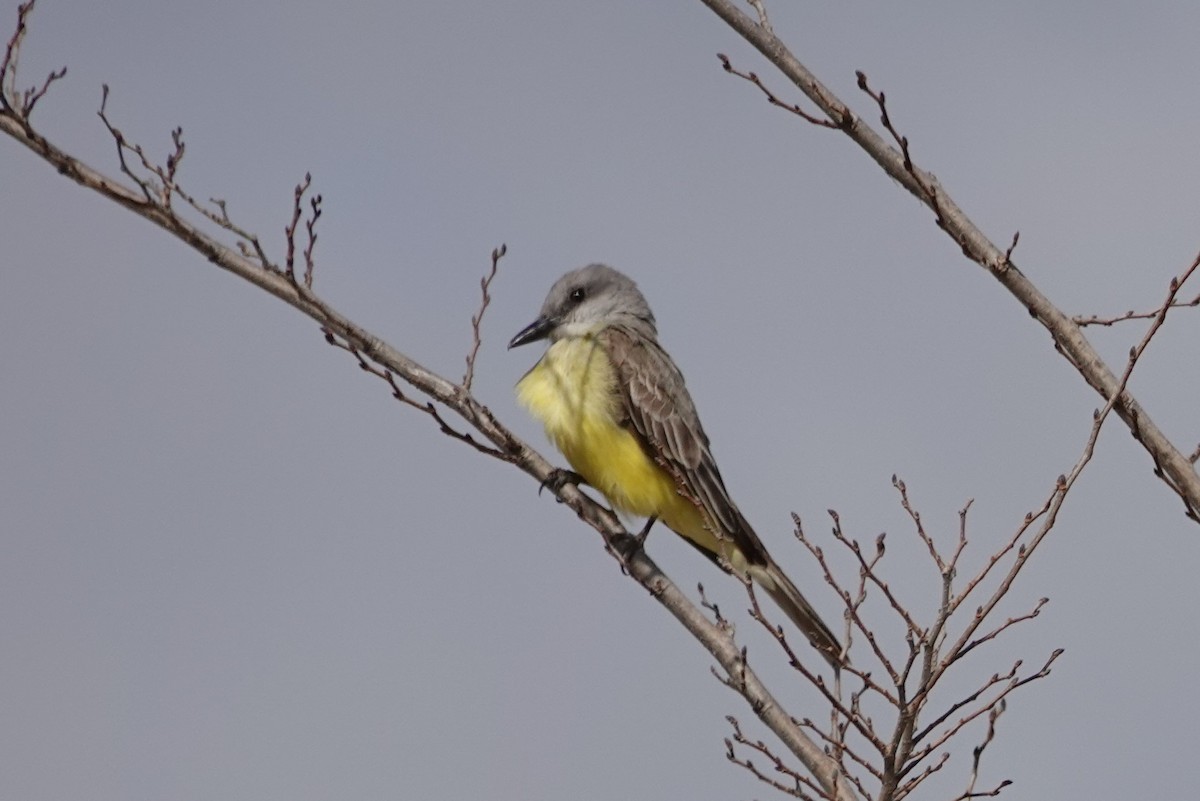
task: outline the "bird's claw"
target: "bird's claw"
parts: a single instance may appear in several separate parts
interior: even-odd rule
[[[575,471],[558,468],[555,468],[549,475],[539,486],[538,493],[540,495],[543,489],[550,489],[552,493],[557,495],[566,484],[573,484],[577,486],[584,482],[584,477]]]

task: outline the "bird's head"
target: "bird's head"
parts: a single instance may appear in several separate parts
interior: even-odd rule
[[[635,282],[621,272],[602,264],[593,264],[564,274],[551,288],[537,319],[517,334],[509,344],[509,348],[548,338],[552,341],[594,334],[607,327],[620,324],[639,329],[653,338],[656,334],[654,316]]]

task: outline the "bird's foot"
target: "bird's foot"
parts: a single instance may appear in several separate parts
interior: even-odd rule
[[[651,529],[657,520],[657,516],[650,516],[647,520],[640,532],[635,537],[639,548],[642,548],[649,534]]]
[[[582,475],[574,471],[565,469],[555,468],[545,480],[539,485],[538,494],[540,495],[543,489],[549,488],[551,492],[557,495],[566,484],[573,484],[577,486],[585,482]]]

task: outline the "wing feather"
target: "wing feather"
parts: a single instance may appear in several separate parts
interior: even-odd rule
[[[614,326],[603,331],[605,348],[620,376],[619,389],[627,423],[639,436],[649,453],[675,477],[681,493],[702,506],[720,536],[728,537],[752,564],[767,564],[770,560],[764,546],[731,499],[721,477],[700,420],[681,373],[669,356],[654,339]]]
[[[681,494],[701,505],[718,535],[727,539],[741,551],[749,565],[748,573],[759,583],[837,671],[841,663],[842,645],[800,591],[771,558],[760,539],[729,497],[680,371],[654,338],[616,326],[604,330],[605,348],[620,376],[618,394],[624,406],[623,423],[636,433],[649,454],[674,477]],[[689,539],[694,545],[721,566],[721,558]]]

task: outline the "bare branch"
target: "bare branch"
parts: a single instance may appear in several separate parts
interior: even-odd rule
[[[997,563],[1015,548],[1036,520],[1042,520],[1041,526],[1028,542],[1021,544],[1011,565],[990,598],[977,610],[974,617],[951,648],[943,662],[933,671],[934,678],[969,651],[975,631],[1008,591],[1017,576],[1056,521],[1058,513],[1068,493],[1091,460],[1103,425],[1109,414],[1115,409],[1141,356],[1163,324],[1181,286],[1200,266],[1200,254],[1180,277],[1172,278],[1167,295],[1154,320],[1138,345],[1130,350],[1125,369],[1112,395],[1102,409],[1095,412],[1093,423],[1081,455],[1069,473],[1059,476],[1054,489],[1040,510],[1027,514],[1023,523],[1005,545],[991,557],[984,567],[951,602],[954,609],[960,606]],[[1168,476],[1160,471],[1159,476],[1170,483]]]
[[[1156,310],[1141,313],[1130,310],[1120,315],[1103,318],[1095,314],[1087,316],[1078,315],[1071,318],[1073,322],[1082,327],[1092,325],[1109,327],[1124,321],[1152,319],[1158,314]],[[1172,304],[1171,308],[1186,308],[1200,306],[1200,293],[1189,301],[1178,301]]]
[[[98,115],[115,141],[120,169],[141,191],[146,203],[154,204],[159,193],[150,183],[132,170],[125,158],[125,152],[128,150],[138,156],[144,168],[153,172],[153,167],[147,159],[141,147],[135,144],[129,144],[120,130],[111,123],[107,115],[107,104],[110,92],[107,84],[102,84],[102,100]]]
[[[997,721],[1007,708],[1006,701],[1002,699],[988,712],[988,724],[986,733],[982,742],[973,749],[972,768],[966,790],[960,798],[969,798],[975,796],[975,787],[977,783],[980,764],[983,754],[990,743],[994,740]]]
[[[957,797],[954,801],[966,801],[966,799],[976,798],[995,797],[999,795],[1005,788],[1012,784],[1011,780],[1005,779],[989,791],[981,791],[965,793]]]
[[[1064,653],[1063,649],[1055,649],[1037,672],[1018,678],[1016,673],[1022,662],[1017,662],[1008,674],[1001,676],[994,675],[978,690],[956,703],[948,710],[920,731],[914,738],[915,743],[922,741],[959,710],[972,704],[991,688],[1004,681],[1008,682],[996,696],[973,711],[968,713],[915,753],[912,758],[914,765],[953,737],[968,724],[982,715],[1017,689],[1030,683],[1048,677],[1052,664]]]
[[[34,86],[24,90],[17,89],[17,79],[20,51],[27,29],[27,21],[36,4],[36,0],[31,0],[18,6],[18,19],[16,27],[6,46],[3,61],[0,61],[0,109],[11,114],[20,121],[28,123],[36,105],[47,93],[52,84],[66,76],[68,70],[65,66],[48,74],[40,86]]]
[[[466,370],[461,385],[464,391],[470,392],[473,380],[476,358],[482,342],[481,335],[481,325],[484,314],[490,303],[491,297],[489,292],[490,286],[497,273],[499,261],[507,252],[506,244],[501,244],[499,248],[493,249],[491,256],[491,268],[488,274],[480,280],[481,294],[481,301],[478,311],[471,317],[472,331],[472,346],[466,358]]]
[[[360,369],[385,381],[389,386],[395,399],[430,416],[438,425],[441,432],[472,447],[483,454],[508,462],[514,462],[512,454],[483,444],[469,434],[455,429],[446,422],[432,402],[422,403],[409,395],[400,387],[394,373],[367,360],[357,348],[328,330],[323,329],[327,343],[351,354],[356,360]]]
[[[883,781],[883,774],[879,767],[869,759],[857,753],[846,741],[846,734],[851,726],[860,724],[871,730],[871,722],[862,715],[860,709],[853,712],[858,721],[843,718],[837,731],[831,734],[818,727],[815,722],[807,718],[800,721],[801,726],[812,733],[818,739],[827,744],[828,747],[840,756],[847,757],[877,780]],[[848,777],[862,790],[861,780],[847,772]],[[863,791],[864,796],[871,795]],[[844,759],[841,764],[845,766]],[[867,742],[873,747],[873,743]]]
[[[809,71],[779,38],[729,0],[701,0],[707,6],[772,63],[831,120],[872,158],[884,171],[934,212],[936,223],[953,239],[967,256],[997,279],[1051,335],[1056,348],[1105,401],[1115,400],[1114,409],[1136,440],[1150,454],[1156,471],[1184,503],[1187,516],[1200,524],[1200,477],[1187,457],[1169,440],[1087,340],[1078,325],[1047,299],[1012,261],[1013,246],[1006,251],[997,247],[942,189],[935,176],[914,164],[907,140],[893,127],[883,94],[869,89],[864,75],[859,83],[876,101],[896,148],[848,109],[847,105]]]
[[[1141,313],[1130,310],[1121,315],[1106,318],[1102,318],[1094,314],[1087,317],[1076,316],[1071,319],[1081,327],[1090,325],[1111,326],[1117,323],[1132,320],[1153,320],[1159,317],[1164,309],[1185,308],[1200,306],[1200,294],[1187,301],[1181,301],[1174,298],[1182,288],[1183,284],[1189,279],[1196,269],[1200,254],[1196,260],[1179,275],[1174,278],[1170,298],[1163,304],[1150,311]]]
[[[733,736],[725,740],[727,759],[752,773],[757,779],[788,795],[803,799],[830,798],[819,785],[790,767],[761,740],[752,741],[744,735],[737,719],[731,715],[725,717],[733,729]],[[734,747],[735,743],[746,747],[764,756],[772,765],[774,772],[787,778],[788,782],[784,783],[762,772],[748,759],[738,758]]]
[[[1015,231],[1011,242],[1004,255],[1004,261],[1005,269],[1013,266],[1011,258],[1019,242],[1020,235],[1020,231]]]
[[[293,203],[291,220],[284,230],[286,243],[285,274],[291,282],[296,283],[295,266],[295,255],[296,247],[295,236],[302,214],[302,202],[304,197],[311,185],[312,178],[311,173],[306,173],[302,182],[296,185],[293,194]]]
[[[860,87],[874,100],[895,147],[891,147],[814,80],[798,80],[791,55],[781,45],[767,54],[829,118],[823,119],[781,101],[752,73],[739,72],[722,56],[725,70],[756,85],[769,101],[819,126],[843,129],[934,211],[938,222],[970,256],[998,277],[1046,326],[1065,355],[1105,397],[1076,467],[1057,481],[1048,499],[957,594],[953,587],[959,559],[965,549],[968,502],[961,511],[957,545],[947,558],[910,503],[904,483],[894,478],[904,507],[941,577],[941,603],[933,626],[921,627],[881,574],[886,538],[876,538],[874,552],[843,533],[839,517],[831,511],[834,538],[854,554],[860,571],[856,588],[837,580],[820,548],[806,538],[796,518],[797,535],[821,565],[827,582],[846,603],[847,649],[855,631],[861,632],[895,688],[882,687],[868,672],[847,664],[844,671],[862,682],[847,700],[795,657],[784,631],[765,617],[750,586],[751,615],[770,632],[795,668],[825,696],[834,712],[828,732],[822,732],[807,718],[797,724],[769,693],[734,640],[732,627],[700,589],[700,609],[688,600],[609,513],[569,483],[553,487],[555,495],[598,531],[621,566],[700,641],[721,667],[717,677],[739,693],[812,777],[790,766],[765,743],[745,739],[735,719],[727,757],[783,792],[799,797],[848,799],[868,794],[859,778],[846,772],[847,759],[855,772],[879,780],[888,798],[903,798],[946,764],[934,758],[935,750],[983,715],[990,717],[987,736],[977,750],[965,798],[998,793],[975,792],[981,755],[994,737],[995,723],[1010,692],[1045,675],[1061,651],[1055,651],[1037,674],[1019,676],[1019,661],[1008,674],[994,676],[933,721],[917,728],[931,690],[950,665],[1011,627],[1038,614],[1044,599],[1027,613],[986,629],[984,624],[1055,520],[1064,498],[1090,459],[1106,416],[1116,410],[1153,455],[1165,479],[1190,507],[1188,488],[1126,390],[1131,372],[1170,309],[1185,305],[1175,298],[1197,263],[1173,284],[1142,343],[1132,350],[1123,376],[1107,383],[1104,365],[1081,364],[1091,349],[1076,328],[1063,327],[1056,310],[1030,287],[1011,260],[1020,235],[1001,255],[954,206],[933,177],[914,164],[908,142],[893,123],[884,93],[874,91],[860,73]],[[269,258],[256,237],[234,224],[222,199],[200,204],[178,186],[180,167],[186,149],[181,128],[171,132],[173,149],[160,166],[109,121],[106,86],[99,116],[115,141],[124,183],[107,178],[54,147],[30,127],[27,115],[55,78],[54,73],[32,100],[0,110],[0,129],[31,149],[65,175],[160,226],[212,261],[296,308],[316,322],[330,344],[352,355],[361,369],[385,382],[395,399],[426,414],[444,433],[495,459],[514,464],[544,484],[555,472],[549,463],[504,427],[471,393],[483,318],[504,246],[493,251],[491,270],[481,281],[481,304],[472,319],[472,341],[462,382],[455,384],[433,373],[332,309],[312,291],[321,196],[308,196],[311,176],[295,188],[283,269]],[[889,656],[860,615],[869,593],[878,590],[904,624],[908,652]],[[941,659],[947,621],[1001,562],[1011,561],[1007,573]],[[177,195],[208,222],[235,235],[241,255],[179,215],[171,200]],[[875,693],[897,710],[896,727],[881,737],[864,708],[864,699]],[[2,72],[5,82],[15,79],[17,55],[30,2],[21,7],[19,32],[9,41]],[[754,35],[777,43],[762,3],[748,0],[759,15]],[[735,744],[767,758],[771,769],[762,770],[733,752]],[[885,758],[882,770],[845,742],[848,734],[865,755],[872,746]],[[300,217],[305,217],[304,268],[296,268]],[[450,425],[446,409],[462,418]]]
[[[761,0],[747,0],[748,4],[755,9],[758,16],[759,26],[769,33],[774,33],[769,17],[764,4]]]
[[[782,100],[769,89],[754,72],[744,72],[734,68],[729,58],[724,54],[718,53],[717,56],[726,72],[741,78],[753,84],[763,93],[770,104],[788,111],[814,125],[827,128],[840,128],[840,124],[828,119],[817,117],[803,110],[798,104],[788,103]]]
[[[888,110],[885,93],[881,91],[876,92],[870,88],[866,74],[861,71],[856,71],[857,87],[874,101],[880,113],[880,121],[884,128],[890,135],[898,147],[903,160],[903,165],[906,172],[921,188],[928,197],[931,188],[921,181],[921,177],[916,171],[909,150],[909,145],[907,137],[901,134],[893,124]]]
[[[843,588],[825,559],[822,549],[809,539],[804,532],[802,521],[794,511],[791,515],[794,526],[794,537],[814,556],[821,568],[826,582],[837,594],[847,606],[847,622],[841,662],[846,663],[845,657],[852,643],[853,608],[848,591]],[[830,514],[836,519],[836,512],[829,510]]]
[[[776,642],[787,657],[789,665],[818,690],[830,705],[834,729],[838,724],[839,719],[846,721],[846,725],[853,726],[858,734],[879,750],[885,745],[875,734],[866,720],[851,707],[847,707],[841,700],[840,675],[836,677],[832,689],[820,674],[814,672],[802,661],[791,647],[783,627],[772,623],[766,615],[758,601],[753,582],[747,576],[741,578],[751,603],[750,616],[764,628]],[[812,726],[814,731],[834,748],[835,757],[844,746],[844,738],[834,739]],[[872,682],[869,677],[864,680],[864,689],[873,689],[886,697],[886,691]],[[857,674],[843,659],[843,668],[853,675]]]
[[[994,639],[1008,629],[1018,624],[1035,618],[1039,615],[1042,608],[1051,600],[1046,597],[1042,597],[1037,602],[1034,608],[1025,614],[1009,618],[992,630],[972,640],[963,647],[962,655],[966,654],[978,646]]]
[[[876,555],[868,562],[859,543],[846,537],[841,528],[840,519],[835,510],[827,510],[834,522],[832,533],[833,537],[847,548],[859,561],[861,579],[875,585],[882,591],[893,609],[904,622],[909,631],[920,630],[903,605],[895,598],[886,582],[877,576],[874,569],[885,552],[883,536],[876,540]],[[854,609],[852,619],[863,634],[877,659],[887,672],[893,683],[899,681],[899,673],[884,652],[874,633],[861,619]],[[865,598],[865,588],[859,592]]]
[[[943,752],[937,761],[926,765],[919,774],[911,778],[896,788],[892,798],[897,799],[902,799],[908,796],[921,784],[931,776],[941,771],[950,760],[950,752]]]
[[[316,242],[315,223],[320,214],[320,198],[310,198],[305,270],[298,279],[295,264],[295,237],[309,178],[294,191],[293,216],[286,228],[287,258],[283,269],[269,260],[253,239],[243,236],[234,250],[180,215],[170,204],[170,194],[175,193],[181,133],[172,166],[155,166],[139,146],[131,144],[109,120],[103,102],[100,116],[117,144],[118,159],[130,185],[102,174],[57,147],[33,129],[16,108],[0,107],[0,130],[42,158],[64,176],[139,215],[174,236],[215,265],[264,290],[314,320],[330,343],[352,354],[361,368],[384,380],[398,399],[425,412],[449,435],[516,466],[544,485],[555,473],[555,467],[500,423],[488,408],[459,385],[431,371],[332,308],[311,290],[312,250]],[[756,715],[813,776],[827,797],[847,801],[856,797],[855,787],[842,773],[840,767],[798,725],[747,664],[744,652],[736,646],[729,631],[712,623],[643,551],[639,541],[622,527],[613,514],[568,482],[554,487],[555,496],[585,522],[597,530],[620,565],[696,638],[716,661]],[[218,211],[201,216],[224,230],[238,230],[229,222],[224,203],[213,201]],[[464,421],[471,434],[449,427],[435,403],[454,412]],[[126,155],[133,154],[146,177],[141,176]],[[423,404],[409,394],[429,399]]]
[[[305,224],[307,236],[307,242],[304,253],[305,261],[304,283],[307,288],[312,288],[313,274],[315,266],[313,255],[315,245],[317,241],[316,224],[322,213],[321,205],[322,201],[322,196],[318,194],[309,199],[310,213]]]

